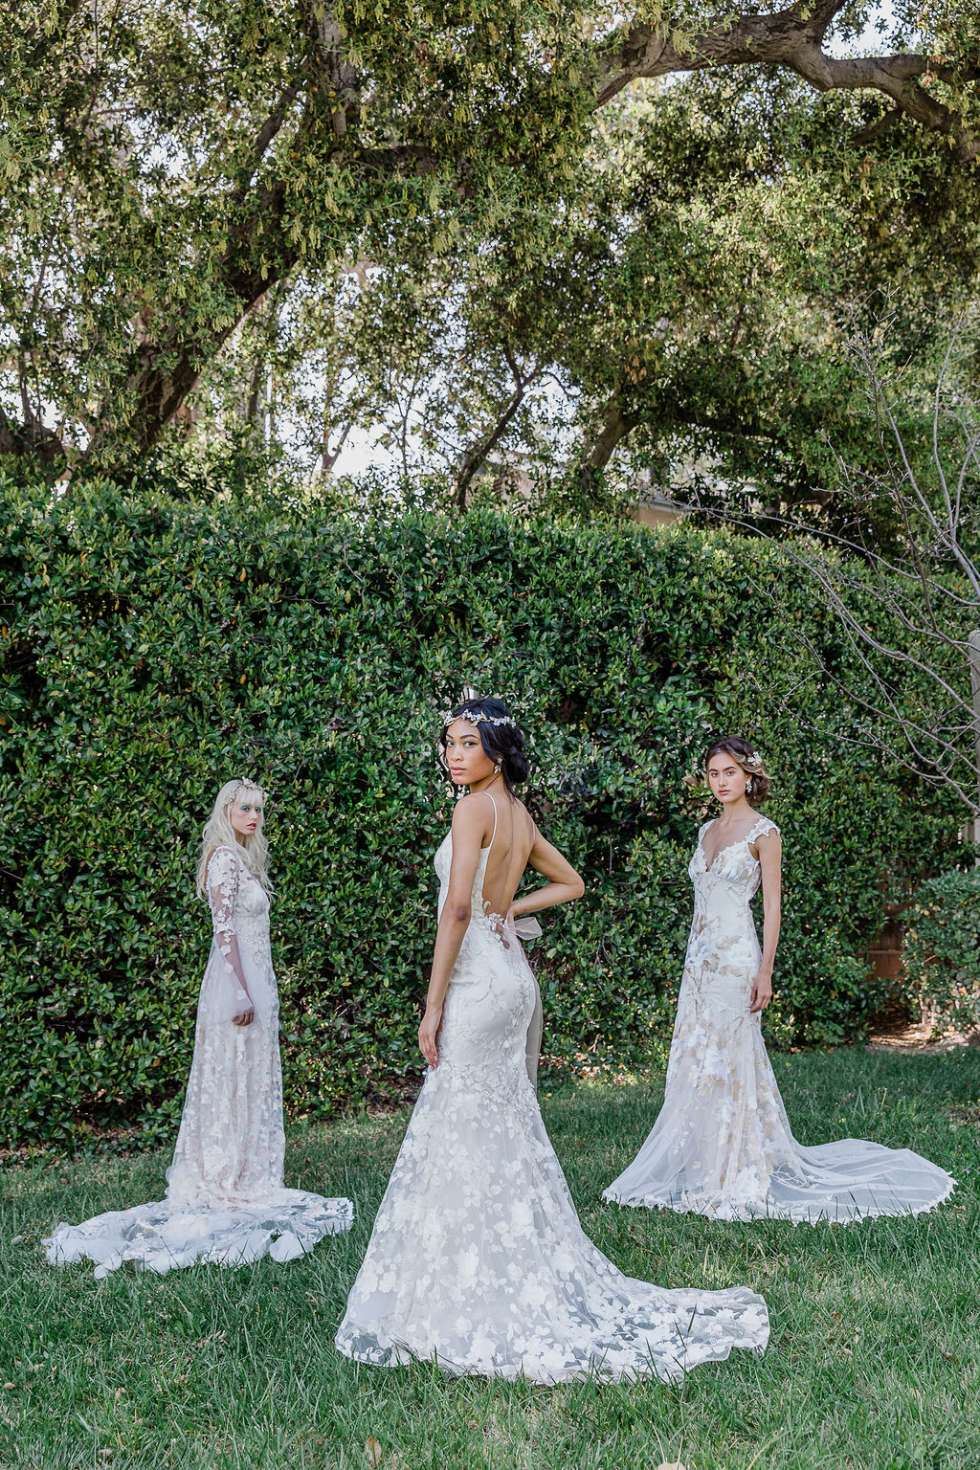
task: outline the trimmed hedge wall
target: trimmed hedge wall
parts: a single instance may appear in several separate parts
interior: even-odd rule
[[[772,545],[692,529],[529,525],[482,512],[455,522],[421,515],[357,525],[315,505],[229,496],[208,506],[99,484],[73,489],[64,499],[7,485],[0,493],[5,532],[0,573],[2,772],[0,776],[0,1042],[5,1083],[0,1134],[9,1141],[77,1138],[94,1125],[138,1122],[157,1134],[177,1118],[192,1044],[194,1006],[209,944],[209,914],[192,892],[199,831],[220,782],[246,772],[267,786],[274,883],[273,944],[281,990],[287,1103],[292,1116],[320,1114],[405,1088],[421,1071],[414,1038],[434,927],[431,855],[451,812],[433,760],[439,713],[466,682],[512,697],[528,728],[535,769],[530,799],[543,827],[586,876],[586,900],[549,916],[534,952],[546,1008],[546,1051],[569,1066],[638,1061],[667,1046],[690,914],[687,858],[708,803],[683,780],[710,733],[737,729],[758,741],[777,777],[769,810],[785,831],[785,923],[768,1031],[775,1043],[805,1045],[857,1037],[879,999],[861,956],[888,899],[903,899],[923,876],[950,866],[956,822],[948,799],[843,740],[853,715],[815,675],[800,632],[838,664],[850,657],[834,623]]]
[[[904,919],[903,969],[908,996],[933,1015],[937,1032],[951,1026],[968,1031],[980,1026],[980,867],[954,870],[926,880],[917,891]]]

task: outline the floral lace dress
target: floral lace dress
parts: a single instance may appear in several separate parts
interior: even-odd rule
[[[102,1214],[75,1226],[60,1224],[45,1243],[49,1262],[59,1264],[86,1259],[95,1262],[98,1278],[128,1261],[159,1273],[200,1262],[242,1266],[267,1254],[282,1263],[308,1252],[322,1237],[349,1230],[354,1215],[351,1201],[283,1188],[284,1136],[278,1026],[278,995],[270,948],[268,894],[235,850],[221,846],[210,856],[207,881],[214,942],[200,992],[192,1066],[165,1200]],[[235,1026],[232,1017],[253,1006],[255,1018],[249,1026]]]
[[[773,1217],[799,1222],[850,1222],[872,1216],[916,1213],[933,1208],[950,1194],[955,1181],[942,1169],[907,1149],[894,1150],[872,1142],[851,1139],[805,1148],[794,1139],[762,1037],[760,1013],[749,1013],[751,989],[762,956],[749,903],[760,884],[761,867],[750,846],[757,838],[779,829],[761,815],[742,839],[721,848],[709,866],[703,845],[709,822],[702,826],[689,870],[694,885],[695,905],[668,1067],[664,1106],[635,1159],[604,1192],[604,1198],[626,1205],[661,1207],[727,1220]]]
[[[743,1286],[724,1291],[670,1290],[625,1276],[586,1238],[543,1124],[529,1072],[527,1037],[535,1016],[535,983],[515,931],[484,911],[483,883],[490,846],[482,854],[473,885],[471,917],[448,988],[439,1040],[440,1060],[427,1074],[388,1185],[335,1342],[342,1354],[384,1368],[418,1359],[434,1360],[446,1372],[552,1382],[595,1375],[617,1378],[651,1374],[672,1381],[705,1361],[724,1359],[735,1346],[763,1351],[769,1336],[764,1300]],[[441,908],[447,895],[451,861],[451,833],[436,852]]]

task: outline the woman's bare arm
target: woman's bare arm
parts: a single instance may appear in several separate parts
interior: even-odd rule
[[[576,871],[559,851],[542,837],[535,826],[534,841],[527,862],[549,882],[515,899],[510,913],[514,919],[581,898],[585,890],[584,882]]]
[[[762,1011],[772,999],[772,977],[781,924],[781,839],[778,832],[771,831],[756,839],[757,856],[760,862],[764,912],[762,958],[753,986],[750,1007],[751,1012]]]
[[[452,824],[452,861],[447,895],[439,920],[427,994],[425,1014],[419,1030],[419,1045],[430,1067],[438,1066],[437,1036],[450,977],[471,918],[472,888],[488,823],[489,804],[476,793],[471,793],[456,804]]]

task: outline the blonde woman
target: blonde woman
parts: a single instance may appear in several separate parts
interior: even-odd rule
[[[793,1136],[762,1037],[760,1016],[772,998],[772,978],[781,921],[781,836],[776,824],[756,809],[768,796],[770,781],[760,754],[741,736],[714,741],[704,756],[703,771],[721,812],[702,826],[689,868],[695,895],[694,913],[679,999],[662,1110],[635,1159],[604,1192],[604,1198],[626,1205],[666,1208],[725,1220],[776,1218],[800,1222],[847,1223],[874,1216],[912,1214],[932,1209],[950,1194],[955,1181],[941,1168],[911,1151],[852,1138],[804,1148]],[[763,895],[763,941],[760,947],[749,904],[761,884]]]
[[[60,1264],[85,1258],[96,1262],[98,1277],[129,1261],[158,1272],[202,1262],[244,1265],[266,1254],[281,1262],[308,1252],[323,1236],[349,1230],[353,1214],[351,1202],[283,1188],[284,1136],[278,1026],[278,996],[269,937],[270,897],[262,788],[245,778],[223,784],[203,833],[196,891],[210,903],[213,933],[211,952],[200,992],[191,1071],[165,1200],[95,1217],[77,1226],[59,1225],[46,1243],[49,1262]]]

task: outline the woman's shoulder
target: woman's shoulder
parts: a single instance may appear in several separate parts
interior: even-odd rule
[[[230,865],[244,862],[241,856],[230,844],[220,843],[209,851],[206,864],[209,871],[213,868],[226,868]]]
[[[462,796],[456,801],[453,811],[453,825],[480,820],[492,815],[494,804],[499,804],[500,798],[494,798],[490,792],[484,791],[473,791]]]
[[[759,837],[774,835],[780,835],[780,829],[774,821],[761,812],[757,812],[750,828],[749,839],[754,840]]]

